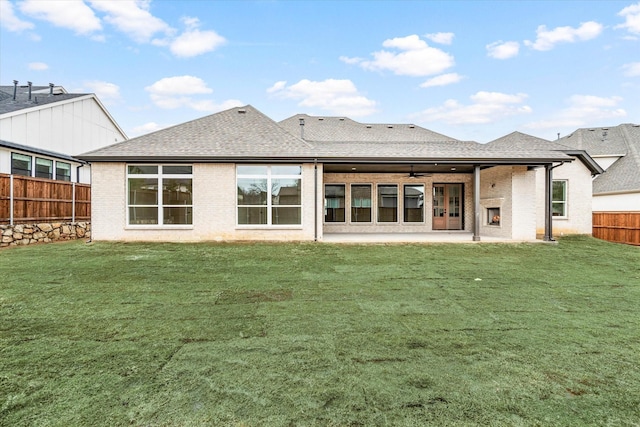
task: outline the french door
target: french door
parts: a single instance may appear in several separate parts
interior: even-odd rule
[[[454,184],[433,184],[433,230],[458,230],[462,229],[462,212],[463,186],[459,183]]]

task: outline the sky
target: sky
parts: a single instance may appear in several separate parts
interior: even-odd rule
[[[363,123],[413,123],[457,139],[487,142],[516,131],[551,140],[583,127],[614,126],[623,123],[640,123],[640,1],[374,1],[339,1],[71,0],[0,0],[0,85],[55,83],[71,92],[94,93],[130,138],[248,103],[278,122],[299,112],[319,116],[345,116]]]

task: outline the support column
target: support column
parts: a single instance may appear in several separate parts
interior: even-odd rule
[[[481,213],[480,206],[480,166],[475,164],[474,169],[474,228],[473,241],[481,241],[480,234]]]
[[[552,216],[552,197],[553,169],[552,165],[545,165],[545,231],[543,241],[550,242],[554,241],[553,237]]]

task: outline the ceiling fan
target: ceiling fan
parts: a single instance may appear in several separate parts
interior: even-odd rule
[[[416,173],[414,170],[414,168],[412,164],[410,167],[410,171],[408,176],[411,178],[414,178],[427,176],[431,176],[429,173],[429,175],[421,173]]]

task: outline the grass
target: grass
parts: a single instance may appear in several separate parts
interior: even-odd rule
[[[640,421],[640,248],[614,244],[583,237],[563,238],[558,245],[528,244],[338,245],[322,244],[141,244],[72,242],[0,250],[0,426],[200,426],[418,426],[429,425],[560,426],[638,426]]]

